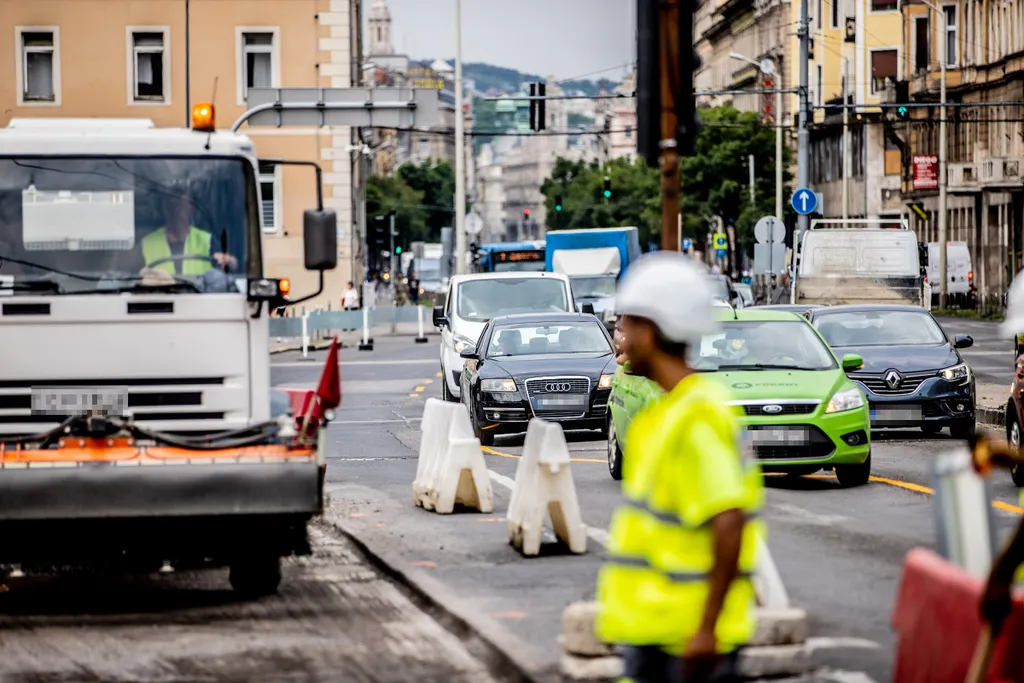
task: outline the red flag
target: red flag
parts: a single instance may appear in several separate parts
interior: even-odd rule
[[[317,401],[312,415],[313,419],[321,421],[327,411],[336,409],[340,405],[342,398],[339,359],[339,344],[336,336],[332,341],[321,377],[316,392]]]

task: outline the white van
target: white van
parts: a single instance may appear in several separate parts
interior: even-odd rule
[[[460,401],[461,379],[464,363],[461,353],[467,345],[476,345],[487,322],[494,317],[528,313],[577,312],[569,277],[565,274],[542,272],[501,272],[453,276],[449,282],[445,304],[433,309],[433,324],[441,330],[440,358],[443,399],[450,401]]]
[[[970,253],[966,242],[947,242],[947,293],[953,304],[965,307],[973,304],[973,270]],[[940,290],[940,273],[939,242],[930,242],[928,246],[929,258],[927,268],[928,279],[931,286],[933,305],[937,308]]]

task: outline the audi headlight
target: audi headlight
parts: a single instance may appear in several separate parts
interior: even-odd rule
[[[829,401],[826,408],[825,413],[838,413],[863,407],[865,405],[863,396],[858,388],[854,387],[850,387],[836,392]]]
[[[494,393],[511,392],[517,392],[516,382],[512,379],[484,379],[481,383],[481,387],[482,391]]]
[[[461,335],[455,334],[454,333],[453,338],[455,343],[454,347],[455,353],[461,353],[466,347],[474,344],[473,341]]]
[[[958,382],[967,380],[970,376],[970,368],[965,364],[961,364],[941,370],[939,375],[944,379],[951,382]]]
[[[603,374],[600,378],[598,388],[603,389],[611,388],[612,385],[613,375],[607,374]]]

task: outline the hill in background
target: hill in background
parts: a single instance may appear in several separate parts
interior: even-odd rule
[[[520,72],[519,70],[483,63],[468,62],[463,65],[463,77],[474,81],[477,92],[485,94],[515,93],[524,84],[544,80],[542,76]],[[559,83],[566,91],[575,94],[596,95],[603,89],[610,90],[618,85],[618,81],[604,78],[596,80],[572,80]],[[434,59],[425,59],[420,61],[430,64]],[[446,60],[452,64],[453,60]]]

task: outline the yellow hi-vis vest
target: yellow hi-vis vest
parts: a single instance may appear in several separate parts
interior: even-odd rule
[[[708,522],[717,515],[731,509],[742,509],[747,517],[742,539],[738,575],[728,590],[715,630],[719,651],[725,654],[750,641],[756,628],[755,593],[751,579],[755,570],[757,536],[765,537],[760,517],[764,496],[762,473],[748,448],[744,448],[743,431],[734,409],[726,406],[729,392],[704,374],[692,374],[635,418],[628,432],[622,489],[627,502],[615,511],[610,528],[609,560],[599,573],[597,634],[603,641],[617,644],[661,646],[666,652],[677,656],[699,629],[709,591],[708,576],[714,564],[714,538]]]
[[[168,243],[165,228],[160,228],[146,236],[142,242],[142,249],[144,260],[148,264],[158,260],[171,257],[172,253]],[[180,271],[180,275],[193,276],[201,276],[212,268],[211,262],[200,259],[187,259],[176,262],[166,262],[153,267],[173,275]],[[184,245],[184,254],[192,256],[209,257],[212,237],[210,233],[192,226],[190,229]]]

